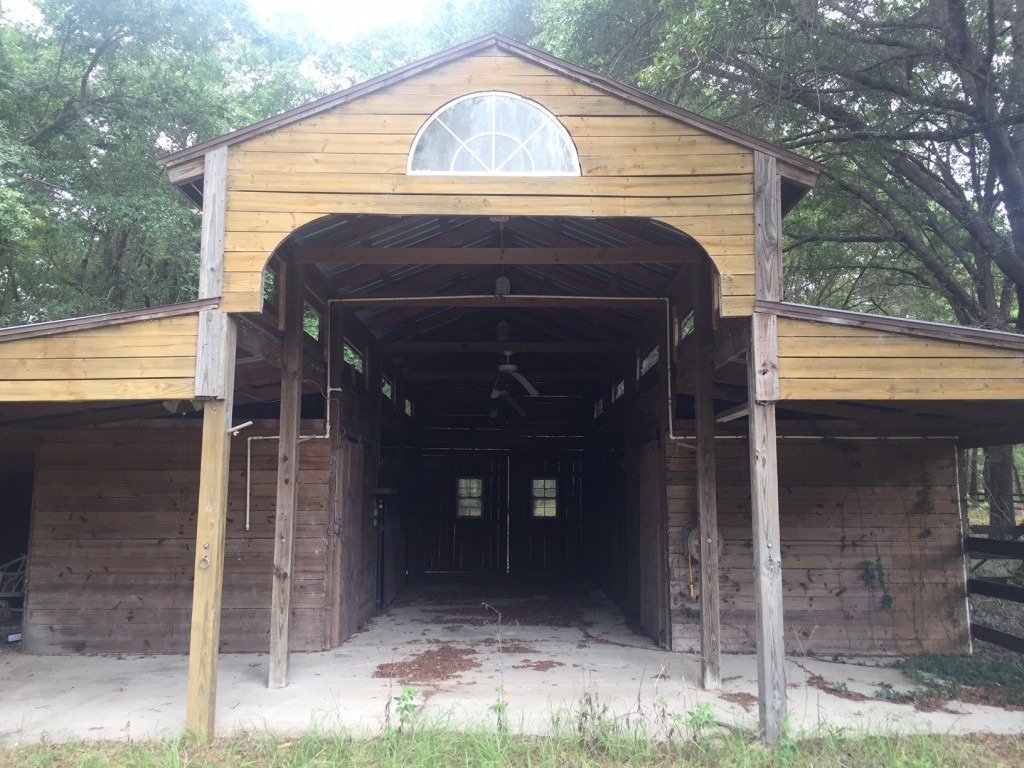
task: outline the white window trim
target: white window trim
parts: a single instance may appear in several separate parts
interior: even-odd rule
[[[537,102],[514,93],[501,91],[485,91],[465,95],[448,102],[433,113],[422,125],[414,138],[407,159],[407,175],[511,177],[581,177],[582,173],[578,150],[569,132],[553,113]],[[461,102],[482,97],[493,97],[510,98],[526,103],[543,114],[559,133],[567,146],[571,150],[574,169],[570,171],[514,171],[490,170],[468,171],[440,170],[414,170],[412,166],[421,138],[429,127],[435,122],[439,122],[463,146],[460,148],[475,155],[467,146],[469,140],[464,140],[454,134],[440,118],[449,110]],[[503,133],[499,134],[515,140],[522,147],[538,132],[548,126],[546,124],[538,128],[528,137],[521,141],[517,138]]]

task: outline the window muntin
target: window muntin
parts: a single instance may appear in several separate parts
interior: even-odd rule
[[[483,514],[483,477],[458,477],[456,484],[456,516],[460,518],[480,518]]]
[[[569,134],[553,114],[538,104],[515,94],[500,92],[484,92],[461,97],[448,103],[428,118],[413,141],[407,168],[409,174],[477,175],[505,176],[526,175],[553,176],[580,176],[581,171],[577,152]]]
[[[533,478],[531,484],[531,513],[534,518],[556,518],[558,513],[558,483],[557,478]]]
[[[656,346],[642,359],[640,366],[640,376],[643,376],[658,364],[660,357],[660,346]]]

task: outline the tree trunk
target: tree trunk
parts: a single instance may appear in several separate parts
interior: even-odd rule
[[[1013,446],[998,446],[985,449],[985,484],[989,510],[989,525],[1010,527],[1015,525],[1015,514],[1013,500]]]
[[[969,452],[969,478],[968,497],[975,504],[979,502],[978,456],[979,452],[977,448],[972,448]]]

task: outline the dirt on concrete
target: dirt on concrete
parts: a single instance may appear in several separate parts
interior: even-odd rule
[[[472,648],[444,641],[436,647],[397,662],[382,663],[374,670],[373,677],[394,679],[403,684],[446,681],[457,677],[459,673],[481,667],[480,663],[472,658],[476,653]]]

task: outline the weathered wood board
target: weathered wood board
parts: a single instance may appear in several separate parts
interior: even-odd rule
[[[39,449],[32,527],[31,559],[25,622],[25,648],[33,653],[91,652],[184,652],[188,650],[200,457],[200,421],[139,422],[118,427],[47,433]],[[252,451],[250,530],[245,531],[246,436],[274,434],[274,423],[264,421],[235,438],[231,461],[220,651],[268,651],[269,641],[277,451],[276,440],[253,440]],[[323,440],[310,440],[301,445],[293,584],[291,642],[297,650],[317,650],[327,647],[323,624],[327,577],[329,445]],[[304,422],[304,433],[322,433],[322,423]]]
[[[46,402],[55,401],[191,399],[194,394],[198,325],[198,314],[183,315],[127,322],[97,328],[71,329],[55,334],[6,340],[0,346],[0,402]]]
[[[779,483],[785,642],[788,653],[851,654],[962,653],[968,648],[968,629],[954,443],[944,440],[858,441],[781,440],[779,446]],[[746,440],[716,440],[718,505],[722,545],[720,563],[722,649],[733,653],[754,651],[754,582],[750,514],[750,484]],[[699,601],[691,600],[684,532],[698,520],[697,460],[693,450],[677,443],[668,448],[669,553],[674,650],[699,652]],[[693,574],[699,576],[698,563],[693,562]]]
[[[876,329],[860,328],[802,319],[778,317],[780,395],[783,400],[1018,400],[1024,392],[1024,352],[1017,349],[982,345],[963,340],[927,338]]]

